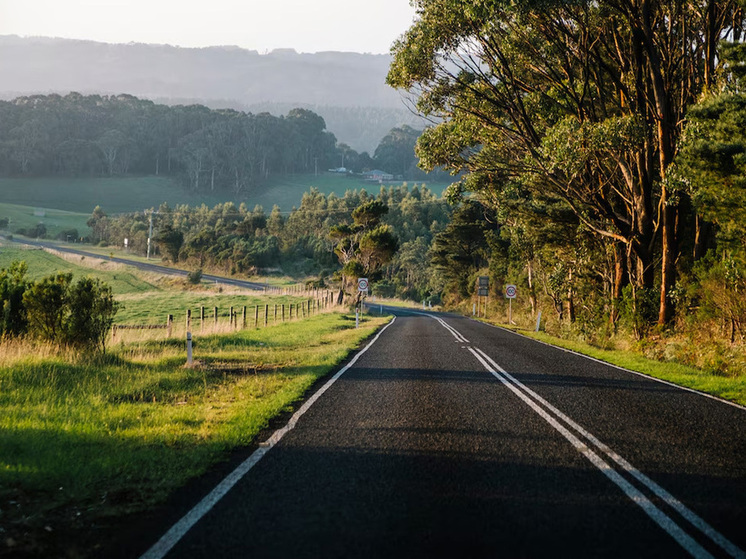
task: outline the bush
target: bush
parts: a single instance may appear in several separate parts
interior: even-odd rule
[[[203,272],[201,268],[196,270],[192,271],[187,274],[187,280],[190,284],[194,285],[198,285],[201,281]]]
[[[0,310],[2,314],[0,318],[0,336],[8,336],[12,337],[24,334],[27,329],[26,311],[23,301],[23,295],[27,287],[25,276],[27,269],[25,262],[14,261],[8,269],[0,269]]]
[[[62,231],[55,237],[59,240],[66,241],[69,239],[74,241],[78,239],[79,233],[77,229],[73,228],[71,229],[67,229]]]
[[[98,348],[105,352],[105,341],[118,308],[109,286],[97,279],[83,278],[76,283],[72,284],[72,274],[57,273],[30,285],[23,294],[23,299],[30,333],[43,340],[59,344],[79,347]]]

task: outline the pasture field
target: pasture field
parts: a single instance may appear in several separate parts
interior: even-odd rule
[[[231,192],[221,192],[212,194],[191,192],[183,188],[170,178],[156,176],[109,178],[0,178],[0,217],[4,217],[2,204],[27,206],[32,210],[38,206],[81,213],[86,216],[81,225],[71,225],[82,231],[86,229],[85,222],[97,204],[108,214],[127,213],[157,207],[164,202],[172,206],[179,204],[200,205],[204,203],[211,207],[219,203],[231,201],[238,205],[243,202],[252,209],[255,205],[262,205],[268,214],[276,203],[284,211],[290,211],[293,206],[298,206],[304,193],[314,187],[326,194],[333,192],[341,196],[348,190],[366,190],[373,195],[380,190],[380,185],[367,183],[356,178],[330,173],[304,174],[275,177],[258,191],[236,195]],[[426,186],[440,195],[448,184],[425,181]],[[412,186],[416,183],[409,180],[408,185]],[[39,219],[26,225],[35,225]],[[390,183],[397,186],[402,183]]]
[[[301,294],[293,295],[270,294],[203,282],[200,286],[187,285],[184,280],[137,271],[124,265],[109,261],[102,255],[101,259],[63,253],[53,254],[45,250],[20,248],[14,244],[0,245],[0,268],[8,268],[13,261],[26,261],[28,268],[27,278],[37,280],[58,272],[72,273],[75,279],[86,276],[96,277],[110,285],[120,308],[115,318],[115,324],[141,325],[165,324],[168,314],[174,315],[175,324],[180,325],[185,322],[186,310],[190,309],[195,320],[195,327],[199,327],[200,306],[205,308],[212,327],[213,307],[218,307],[221,324],[228,320],[229,310],[232,305],[240,320],[243,306],[249,307],[247,323],[253,324],[255,306],[260,306],[260,322],[264,322],[264,305],[270,306],[269,323],[274,323],[274,306],[286,305],[286,317],[289,318],[289,305],[307,301]]]
[[[26,342],[5,341],[0,346],[0,498],[3,505],[3,540],[18,555],[83,557],[97,555],[95,545],[105,536],[96,533],[103,524],[119,525],[117,518],[153,507],[188,481],[229,456],[236,448],[247,447],[276,414],[291,410],[314,382],[330,372],[358,345],[389,319],[385,317],[368,317],[357,330],[354,318],[340,313],[321,313],[306,319],[261,329],[195,337],[195,367],[186,369],[183,340],[148,340],[116,345],[105,355],[80,355]]]
[[[84,236],[88,234],[88,228],[86,221],[90,218],[90,214],[56,209],[52,209],[48,207],[28,206],[5,203],[0,203],[0,219],[7,218],[9,223],[6,229],[12,233],[21,228],[27,229],[42,223],[47,227],[47,237],[54,238],[62,231],[72,229],[77,229],[79,235]]]
[[[72,273],[75,279],[86,276],[96,277],[110,285],[115,296],[127,294],[148,292],[161,289],[156,285],[155,278],[151,281],[143,279],[146,275],[137,274],[125,266],[102,260],[94,259],[73,255],[58,256],[41,249],[33,248],[24,249],[13,243],[2,243],[0,247],[0,268],[8,268],[13,261],[25,261],[28,267],[27,278],[37,280],[58,272]]]

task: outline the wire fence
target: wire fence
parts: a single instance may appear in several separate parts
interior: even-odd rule
[[[332,291],[318,292],[318,296],[291,303],[266,303],[247,306],[213,307],[202,306],[195,312],[190,308],[180,317],[168,313],[161,324],[113,324],[111,334],[111,342],[115,343],[127,340],[158,337],[183,337],[184,333],[205,334],[224,333],[244,329],[265,327],[291,321],[300,320],[338,308],[337,298]],[[133,333],[139,333],[133,337]]]

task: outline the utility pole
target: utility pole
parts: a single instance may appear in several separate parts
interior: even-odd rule
[[[149,221],[149,231],[147,243],[147,257],[148,261],[150,259],[151,251],[151,244],[153,229],[153,211],[150,212]]]

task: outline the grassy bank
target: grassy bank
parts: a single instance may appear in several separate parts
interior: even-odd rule
[[[196,338],[195,349],[196,368],[184,369],[185,351],[181,340],[148,341],[119,345],[105,357],[94,358],[56,352],[50,348],[5,342],[0,349],[0,498],[3,504],[3,523],[16,551],[43,551],[53,537],[46,528],[54,524],[53,531],[81,529],[100,518],[144,509],[164,499],[169,493],[226,456],[231,449],[248,445],[273,416],[291,407],[317,379],[327,374],[387,318],[369,318],[360,329],[354,329],[354,320],[340,314],[321,314],[305,320],[266,328]]]
[[[76,229],[80,237],[88,234],[89,229],[86,223],[90,217],[90,213],[83,213],[75,211],[66,211],[62,209],[51,209],[47,207],[43,207],[5,203],[0,203],[0,219],[9,219],[7,230],[12,233],[21,228],[25,229],[32,228],[42,222],[47,229],[47,237],[54,238],[61,232],[65,230]],[[37,200],[44,200],[44,205],[51,204],[45,197]],[[32,204],[33,200],[27,200],[28,204]],[[2,179],[0,179],[0,190],[2,187]]]
[[[746,374],[727,376],[715,374],[678,363],[667,361],[661,361],[647,358],[634,351],[615,349],[602,349],[581,341],[564,339],[541,332],[520,329],[503,324],[496,324],[531,338],[585,355],[627,369],[705,393],[746,406]]]
[[[123,265],[113,263],[105,260],[94,259],[75,255],[53,254],[44,250],[35,248],[21,248],[14,243],[2,243],[0,247],[0,268],[8,268],[13,261],[26,261],[28,268],[27,278],[37,280],[58,272],[73,273],[74,277],[89,276],[98,278],[110,285],[115,295],[142,293],[160,289],[156,284],[155,278],[150,281],[142,279],[148,275],[140,275]]]

